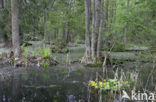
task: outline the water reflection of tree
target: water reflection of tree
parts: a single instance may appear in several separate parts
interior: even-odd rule
[[[11,88],[12,93],[11,91],[12,95],[11,99],[12,101],[13,102],[17,102],[20,98],[20,94],[21,80],[21,75],[16,73],[14,73],[11,80],[12,90]]]

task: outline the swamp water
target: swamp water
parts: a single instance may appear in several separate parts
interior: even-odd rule
[[[87,67],[77,62],[74,61],[76,61],[83,56],[84,51],[83,47],[79,49],[77,47],[68,54],[59,54],[53,55],[63,64],[59,64],[56,66],[48,68],[19,68],[13,69],[12,67],[6,66],[0,66],[0,102],[88,102],[88,98],[91,97],[91,102],[98,102],[98,98],[96,98],[89,93],[88,88],[88,81],[91,80],[95,80],[96,75],[97,71],[101,76],[102,74],[102,68],[96,67]],[[125,75],[135,72],[139,73],[138,76],[138,82],[139,86],[137,90],[142,90],[146,88],[148,90],[153,92],[155,90],[156,82],[156,65],[151,63],[130,62],[126,62],[119,66],[118,65],[118,69],[123,69]],[[113,74],[115,73],[113,67],[109,67],[108,70],[108,74],[110,78],[114,78]],[[106,102],[114,102],[112,101],[103,101]],[[67,64],[65,63],[63,62],[67,62]],[[121,101],[117,101],[115,102],[119,102]],[[70,63],[73,62],[75,63]],[[129,101],[132,102],[134,101]]]

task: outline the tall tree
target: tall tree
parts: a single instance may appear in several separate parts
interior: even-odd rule
[[[86,51],[85,55],[86,57],[90,57],[91,56],[91,52],[90,49],[91,51],[90,46],[90,36],[89,35],[90,31],[89,33],[90,19],[90,0],[85,0],[85,22],[86,30],[85,39]]]
[[[101,51],[101,41],[102,37],[103,23],[103,18],[104,20],[103,16],[104,18],[103,10],[104,0],[101,0],[100,13],[100,23],[98,36],[97,49],[97,59],[100,59]]]
[[[96,56],[97,48],[97,42],[98,38],[97,40],[98,37],[100,24],[100,20],[101,12],[100,14],[101,6],[101,0],[94,0],[96,1],[93,0],[93,15],[92,19],[93,17],[92,24],[93,24],[92,27],[92,47],[91,45],[92,49],[91,47],[92,51],[92,56],[93,62],[95,62],[97,58]]]
[[[127,20],[125,25],[124,32],[124,42],[126,45],[127,41]],[[128,16],[129,10],[129,4],[130,0],[127,0],[127,7],[126,12],[126,16]]]
[[[4,42],[4,37],[2,33],[2,29],[3,27],[1,25],[0,32],[0,43]],[[0,16],[2,16],[2,9],[4,5],[4,4],[3,0],[0,0]]]
[[[89,7],[90,3],[89,0],[85,0],[85,10],[86,18],[85,16],[86,20],[85,22],[86,24],[86,54],[87,52],[86,56],[88,57],[89,55],[90,59],[89,62],[91,61],[93,63],[97,61],[98,58],[99,60],[101,49],[101,38],[103,23],[103,0],[93,0],[92,3],[92,34],[91,36],[92,38],[90,42],[89,33],[89,25],[90,11],[89,13],[90,9]],[[90,55],[91,53],[91,57]]]
[[[96,12],[95,7],[95,0],[93,0],[92,3],[92,33],[91,46],[91,50],[92,58],[95,58],[95,52],[96,46],[95,48],[96,44],[96,39],[95,26],[95,19],[96,15],[95,10]]]
[[[12,41],[14,53],[14,58],[19,58],[21,53],[20,48],[20,43],[19,39],[20,41],[19,36],[19,13],[18,4],[18,0],[11,0],[11,4],[12,18]]]
[[[108,16],[109,4],[109,0],[106,0],[105,7],[105,12],[104,19],[104,23],[105,31],[108,32]]]

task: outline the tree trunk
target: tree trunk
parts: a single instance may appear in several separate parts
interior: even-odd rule
[[[127,20],[126,22],[124,32],[124,44],[128,43],[127,42]],[[127,9],[126,14],[128,17],[129,7],[129,0],[127,0]]]
[[[110,17],[109,22],[108,32],[111,33],[112,26],[114,13],[114,8],[113,10],[114,6],[114,1],[112,0],[110,4],[110,15],[109,19]]]
[[[44,32],[44,38],[45,44],[46,42],[47,38],[46,40],[47,34],[47,28],[46,24],[47,20],[47,12],[45,8],[44,13],[44,19],[43,17],[44,21],[43,19]]]
[[[105,19],[104,25],[105,31],[108,32],[108,12],[109,4],[109,0],[106,0],[106,3],[105,8],[106,6],[105,10],[104,21]]]
[[[92,13],[92,34],[91,47],[91,52],[92,58],[95,58],[95,54],[96,50],[95,52],[96,46],[95,48],[96,44],[95,46],[96,42],[96,38],[95,25],[95,0],[93,0],[92,5],[92,10],[93,8]]]
[[[11,0],[11,4],[12,16],[12,41],[14,53],[14,58],[19,58],[21,53],[20,48],[19,33],[19,13],[18,4],[18,0]]]
[[[100,13],[101,14],[100,17],[100,24],[98,37],[97,50],[97,59],[100,59],[101,51],[101,41],[102,37],[103,23],[103,19],[104,15],[103,14],[103,10],[104,0],[101,0]]]
[[[58,39],[57,38],[58,33],[58,29],[55,29],[55,32],[53,36],[54,40]]]
[[[85,0],[85,15],[86,13],[85,20],[86,31],[85,38],[86,51],[85,55],[86,57],[90,57],[91,55],[90,41],[89,32],[90,18],[90,2],[89,4],[90,0]]]
[[[96,57],[97,45],[97,37],[99,32],[100,20],[100,14],[101,16],[100,12],[101,8],[100,10],[101,2],[101,0],[96,0],[95,4],[94,3],[93,1],[93,6],[95,5],[95,8],[93,7],[93,15],[94,13],[93,17],[94,15],[93,20],[93,24],[95,24],[95,29],[93,29],[94,31],[93,30],[94,33],[92,35],[92,58],[94,63],[96,61]]]
[[[1,25],[0,29],[1,27],[0,32],[0,43],[5,43],[4,42],[4,37],[2,33],[2,31],[3,27]],[[0,17],[2,14],[3,2],[3,0],[0,0]],[[0,44],[0,45],[1,45],[2,44]]]
[[[65,29],[65,23],[62,28],[62,38],[65,42],[64,37],[65,39],[65,32],[66,34]]]
[[[69,31],[69,26],[68,21],[65,26],[65,43],[67,44],[68,43]]]

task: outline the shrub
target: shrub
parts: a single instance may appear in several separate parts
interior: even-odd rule
[[[22,55],[27,58],[29,55],[29,51],[27,47],[26,48],[24,43],[21,47],[22,51],[23,51]]]
[[[117,52],[121,51],[125,51],[125,44],[122,42],[115,42],[114,48],[111,50]]]
[[[85,42],[85,41],[80,39],[76,39],[75,43],[78,44],[84,44]]]
[[[41,51],[43,52],[41,53],[43,58],[49,58],[51,56],[51,52],[50,48],[45,48]]]
[[[46,61],[42,62],[42,64],[45,68],[46,67],[50,66],[50,62]]]

